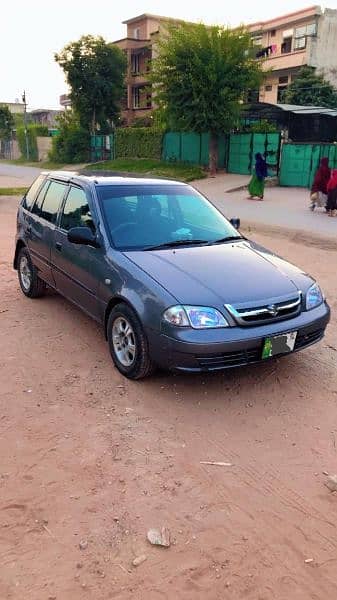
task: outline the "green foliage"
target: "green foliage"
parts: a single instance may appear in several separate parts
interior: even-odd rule
[[[181,181],[190,181],[205,178],[206,174],[202,167],[195,165],[179,163],[174,164],[152,159],[117,159],[110,161],[106,161],[95,164],[90,164],[85,168],[95,171],[100,171],[100,170],[123,174],[134,173],[156,177],[164,177]]]
[[[124,79],[126,72],[127,60],[125,54],[116,46],[108,44],[102,37],[83,36],[78,40],[67,45],[60,53],[55,55],[55,59],[65,72],[66,78],[71,90],[70,95],[72,106],[78,115],[81,127],[94,133],[98,125],[101,134],[109,133],[114,122],[117,122],[120,112],[121,102],[124,92]]]
[[[5,139],[5,140],[10,139],[12,131],[14,127],[14,119],[9,109],[6,105],[0,105],[0,138]]]
[[[115,133],[116,137],[116,156],[126,158],[147,158],[160,159],[161,157],[163,137],[163,132],[152,128],[145,127],[141,128],[118,128]]]
[[[266,119],[261,119],[261,120],[250,124],[244,127],[244,131],[246,132],[257,133],[274,133],[278,131],[278,129],[276,125],[275,124],[270,122]]]
[[[49,135],[48,127],[44,125],[40,125],[36,124],[37,125],[31,126],[35,128],[35,130],[36,136],[41,137],[48,137]]]
[[[306,106],[317,106],[337,109],[337,91],[329,82],[325,80],[323,76],[315,74],[315,68],[306,66],[301,69],[297,77],[289,86],[284,95],[283,101],[290,104]]]
[[[72,111],[65,111],[58,119],[59,135],[52,137],[52,148],[49,154],[49,159],[56,163],[79,163],[89,161],[90,157],[90,134],[88,130],[81,126],[80,121],[76,114]]]
[[[39,131],[41,126],[31,125],[27,125],[27,134],[29,154],[29,160],[34,161],[38,161],[38,151],[37,142],[36,138],[38,134],[37,131]],[[25,126],[19,126],[16,131],[16,134],[21,154],[23,157],[27,158],[27,147],[25,130]]]
[[[196,25],[187,23],[168,27],[168,35],[158,40],[158,56],[153,60],[151,79],[156,88],[156,101],[166,114],[169,127],[174,130],[221,133],[228,132],[236,121],[240,112],[242,99],[246,90],[258,87],[263,77],[259,63],[249,55],[253,42],[250,35],[243,27],[234,30],[217,26],[207,27],[201,23]]]

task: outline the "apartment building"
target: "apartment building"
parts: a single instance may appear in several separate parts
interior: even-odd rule
[[[178,23],[183,21],[176,19],[146,13],[122,22],[127,26],[126,38],[112,42],[127,54],[128,63],[126,81],[126,85],[127,91],[123,106],[122,117],[125,122],[129,124],[137,118],[149,117],[154,106],[148,74],[149,74],[150,62],[155,55],[155,43],[157,36],[164,31],[168,23]]]
[[[274,104],[282,102],[284,92],[288,86],[296,77],[301,67],[306,65],[315,67],[337,88],[337,9],[323,9],[316,5],[266,21],[252,24],[247,26],[255,42],[257,59],[262,61],[263,68],[267,73],[266,79],[256,97],[259,101]],[[138,118],[149,117],[154,106],[149,77],[150,60],[155,56],[155,41],[169,23],[183,22],[176,19],[146,13],[122,22],[127,29],[125,38],[113,42],[127,54],[128,62],[126,81],[126,95],[123,105],[122,118],[127,125]]]
[[[326,79],[337,87],[337,10],[333,9],[322,10],[319,6],[314,6],[301,10],[263,22],[251,24],[248,28],[252,35],[257,48],[256,57],[262,61],[263,69],[268,72],[266,79],[259,93],[259,101],[273,104],[282,103],[284,92],[288,86],[296,77],[301,67],[306,66],[316,67],[318,72],[323,73]]]

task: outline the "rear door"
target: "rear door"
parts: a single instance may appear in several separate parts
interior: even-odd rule
[[[64,203],[59,220],[59,225],[56,231],[51,253],[52,269],[57,289],[66,297],[75,303],[97,320],[101,320],[101,314],[99,302],[97,296],[99,284],[103,276],[104,249],[69,242],[67,235],[69,230],[73,227],[87,226],[96,233],[96,225],[90,193],[76,185],[71,185]]]
[[[42,186],[35,200],[34,204],[30,213],[27,213],[26,226],[26,237],[28,246],[32,260],[39,272],[41,278],[49,284],[53,286],[55,285],[51,270],[50,260],[51,248],[53,243],[55,228],[58,213],[67,188],[67,184],[60,181],[46,180]]]

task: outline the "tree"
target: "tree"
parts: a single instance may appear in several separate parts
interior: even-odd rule
[[[9,109],[6,105],[0,105],[0,138],[5,140],[10,139],[12,130],[14,127],[14,118]]]
[[[96,37],[87,35],[65,46],[59,54],[55,54],[55,59],[65,72],[67,81],[71,89],[70,96],[73,109],[78,115],[81,126],[94,133],[97,127],[104,133],[109,131],[120,114],[121,101],[124,93],[124,82],[127,60],[125,54],[118,47],[106,43],[102,36]]]
[[[88,129],[81,126],[77,114],[72,110],[67,110],[57,118],[59,133],[52,138],[52,148],[49,154],[50,159],[58,163],[75,163],[88,162],[90,159],[89,151],[90,145],[90,135]]]
[[[210,132],[209,163],[211,173],[216,172],[218,153],[218,137],[220,133],[228,132],[237,123],[244,96],[248,89],[258,87],[263,77],[259,63],[251,57],[252,40],[248,32],[242,28],[234,30],[217,26],[207,27],[202,24],[190,24],[168,25],[167,34],[158,39],[157,56],[153,59],[151,79],[154,87],[155,101],[165,111],[169,127],[187,131]]]
[[[318,106],[332,108],[337,108],[337,91],[329,82],[324,79],[323,75],[317,75],[315,72],[315,68],[306,66],[301,69],[297,77],[289,86],[284,95],[284,100],[286,103],[305,106]]]

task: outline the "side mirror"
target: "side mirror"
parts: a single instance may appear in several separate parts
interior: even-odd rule
[[[67,237],[69,241],[75,244],[88,245],[95,247],[99,247],[99,244],[97,240],[96,236],[89,227],[72,227],[68,232]]]
[[[230,222],[234,228],[238,230],[238,228],[239,230],[241,225],[240,218],[232,218],[231,217]]]

